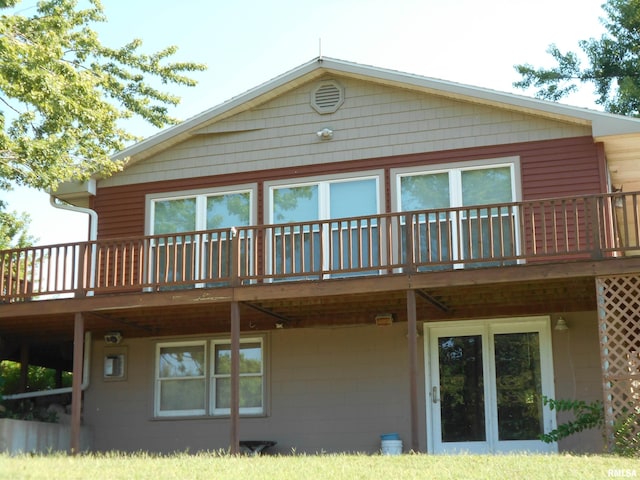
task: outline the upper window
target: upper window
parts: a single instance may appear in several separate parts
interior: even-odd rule
[[[249,226],[252,221],[252,190],[241,190],[232,192],[188,194],[172,197],[156,198],[151,200],[150,217],[150,234],[156,234],[173,233],[224,228],[235,226]]]
[[[229,415],[230,411],[231,398],[231,346],[228,340],[162,343],[157,345],[156,364],[155,415],[163,416]],[[240,352],[240,413],[246,415],[258,415],[264,413],[265,388],[264,383],[264,351],[262,338],[241,339]],[[209,351],[211,362],[207,361]]]
[[[333,180],[286,186],[275,186],[271,188],[272,198],[271,218],[274,223],[284,223],[336,218],[370,215],[378,213],[378,181],[377,177]]]
[[[514,170],[514,164],[503,164],[490,166],[459,168],[453,168],[445,170],[403,173],[398,174],[398,210],[405,211],[491,204],[496,203],[506,203],[515,201]]]
[[[372,220],[326,221],[349,217],[364,217],[379,213],[379,175],[353,178],[328,178],[319,181],[286,185],[276,185],[269,187],[270,199],[268,217],[272,223],[301,223],[301,225],[274,227],[268,242],[270,250],[268,272],[277,275],[296,273],[304,274],[306,278],[324,271],[359,270],[373,266],[379,246],[377,220]]]
[[[408,169],[395,171],[396,189],[395,205],[398,211],[419,211],[413,215],[413,227],[411,231],[415,247],[411,254],[419,269],[427,269],[490,265],[494,258],[504,264],[512,262],[519,249],[518,213],[509,204],[516,200],[517,159],[506,159],[500,163],[483,162],[475,165],[454,165],[450,168],[442,168],[431,170]],[[403,261],[407,261],[406,252],[402,250]],[[403,226],[403,236],[408,231]]]

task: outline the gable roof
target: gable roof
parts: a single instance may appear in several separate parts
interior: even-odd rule
[[[387,86],[494,107],[590,127],[595,141],[603,141],[608,160],[635,160],[640,149],[640,119],[601,112],[463,84],[325,57],[318,57],[221,104],[206,110],[177,125],[170,127],[115,154],[113,159],[128,159],[126,168],[193,136],[203,128],[267,102],[313,80],[329,75],[352,78]],[[66,190],[74,190],[69,184],[64,184],[55,195],[68,201],[75,196]],[[81,196],[87,196],[86,189]]]
[[[615,135],[640,134],[640,119],[611,114],[588,109],[570,106],[458,83],[324,57],[319,57],[279,76],[221,104],[205,111],[177,125],[164,130],[123,150],[115,155],[114,159],[128,158],[134,163],[185,139],[191,136],[194,131],[207,125],[240,113],[281,95],[303,84],[328,74],[343,76],[381,84],[464,101],[513,110],[576,124],[590,125],[595,139]]]

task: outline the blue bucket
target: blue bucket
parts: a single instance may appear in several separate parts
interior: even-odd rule
[[[397,433],[387,433],[389,434],[384,434],[380,435],[381,441],[394,440],[400,440],[399,434]]]

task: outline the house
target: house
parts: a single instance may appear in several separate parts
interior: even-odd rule
[[[640,120],[327,58],[318,58],[120,152],[129,161],[122,172],[81,185],[64,184],[54,195],[59,205],[91,214],[92,233],[86,242],[2,252],[0,270],[2,357],[74,371],[71,449],[78,451],[80,424],[92,431],[91,449],[160,452],[238,449],[242,441],[274,441],[270,452],[379,451],[381,434],[398,433],[406,452],[602,451],[605,445],[599,431],[584,432],[551,445],[537,439],[566,418],[545,406],[542,397],[605,401],[608,439],[614,423],[638,405],[640,272],[638,193],[640,189]]]

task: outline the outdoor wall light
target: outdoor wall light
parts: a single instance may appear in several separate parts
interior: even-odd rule
[[[325,128],[317,132],[317,135],[319,139],[324,140],[329,140],[333,138],[333,133],[335,132],[329,128]]]
[[[104,337],[104,339],[105,343],[110,344],[119,344],[122,340],[122,336],[121,332],[117,332],[113,331],[115,332],[108,332]]]
[[[568,326],[565,320],[561,315],[557,320],[554,329],[557,331],[564,331],[568,330]]]
[[[377,326],[388,326],[392,324],[394,320],[393,314],[389,313],[384,313],[386,314],[379,314],[375,316],[375,321]]]

